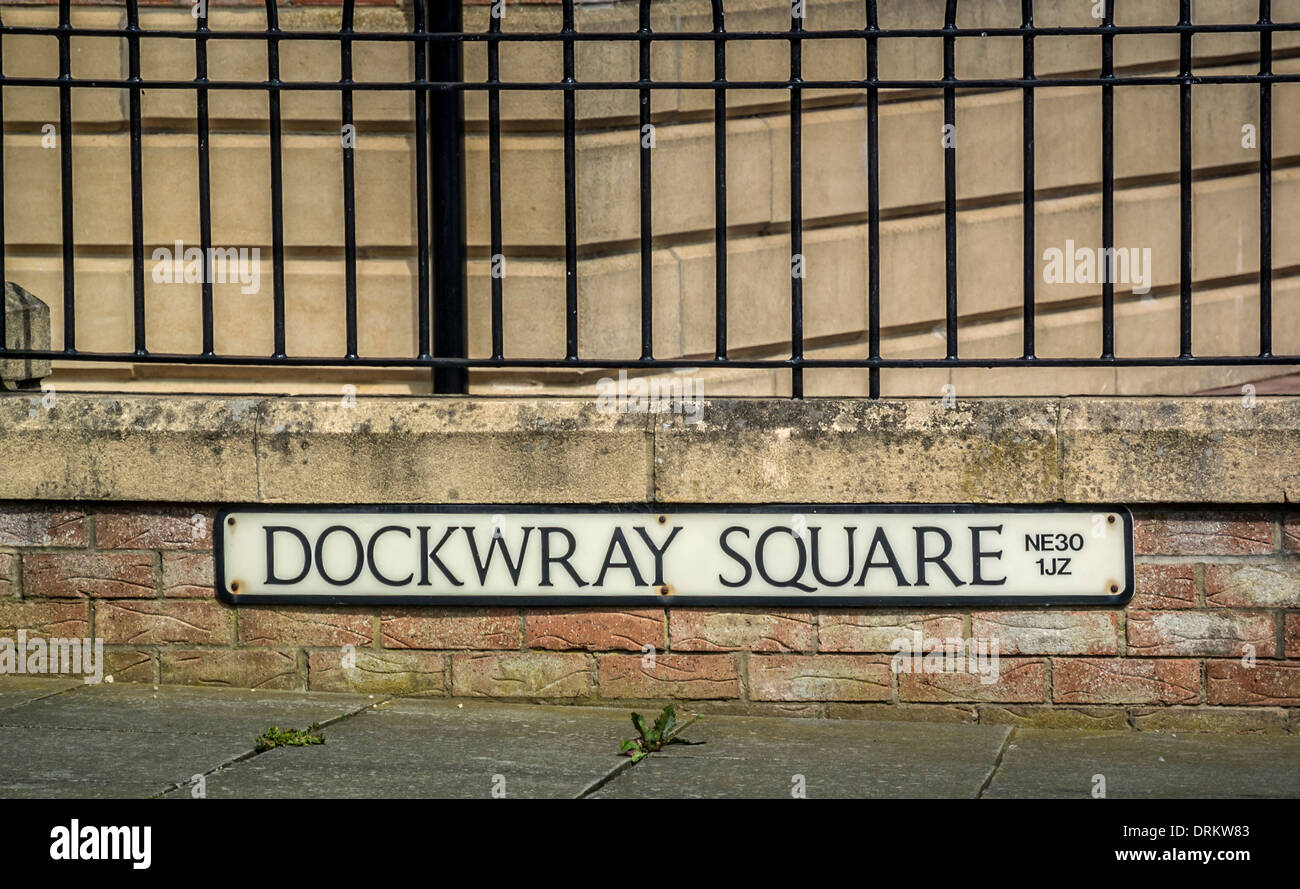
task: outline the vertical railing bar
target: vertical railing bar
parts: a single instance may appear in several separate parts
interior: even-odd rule
[[[432,227],[433,279],[434,358],[466,358],[468,354],[467,315],[465,163],[462,54],[464,41],[462,4],[458,2],[435,3],[429,13],[430,32],[453,36],[430,45],[429,81],[448,85],[433,89],[430,101],[431,216],[438,222]],[[434,366],[433,389],[436,394],[466,394],[470,386],[467,366]]]
[[[1267,78],[1259,83],[1260,116],[1259,139],[1260,167],[1259,175],[1260,211],[1259,233],[1260,243],[1260,287],[1259,348],[1261,357],[1269,357],[1272,353],[1272,256],[1271,170],[1272,166],[1271,119],[1272,96],[1271,83]],[[1272,76],[1272,31],[1260,30],[1260,74],[1266,78]],[[1260,0],[1260,25],[1271,24],[1271,0]]]
[[[879,195],[879,119],[878,56],[878,29],[877,0],[866,0],[867,24],[868,28],[866,74],[869,82],[867,102],[868,226],[868,265],[869,358],[880,359],[880,269],[879,232],[880,218]],[[880,397],[880,367],[874,366],[869,369],[869,395],[873,400]]]
[[[502,360],[504,356],[503,327],[503,302],[504,268],[498,269],[496,265],[499,260],[503,261],[503,227],[502,218],[500,76],[499,41],[494,39],[487,42],[488,81],[491,86],[488,92],[489,154],[489,184],[491,256],[490,261],[492,354],[493,360]],[[489,34],[499,34],[501,30],[501,17],[490,13]]]
[[[422,361],[431,358],[431,309],[430,244],[428,121],[429,94],[426,89],[413,88],[417,223],[417,344],[418,356]],[[413,51],[413,81],[417,83],[427,78],[427,0],[415,0],[413,7],[414,42]]]
[[[207,36],[209,32],[207,7],[205,2],[198,9],[195,44],[196,116],[198,160],[198,182],[200,245],[202,253],[203,277],[201,284],[202,354],[208,356],[215,354],[214,325],[212,225],[210,167],[209,92],[205,84],[208,78],[207,63]]]
[[[725,33],[725,14],[722,0],[712,0],[712,29],[714,36],[714,100],[715,256],[715,356],[718,361],[726,360],[727,354],[727,166],[726,40],[718,38]]]
[[[356,212],[355,187],[354,150],[356,136],[353,111],[353,90],[341,89],[341,104],[343,132],[351,135],[352,139],[344,138],[342,148],[343,187],[345,243],[345,300],[346,358],[358,358]],[[346,86],[352,83],[352,40],[340,35],[340,83]],[[355,0],[344,0],[341,30],[344,34],[352,30],[354,17]]]
[[[1188,29],[1180,32],[1180,255],[1180,358],[1192,358],[1192,173],[1191,110],[1192,34]],[[1180,26],[1186,27],[1191,25],[1191,0],[1180,0]]]
[[[62,82],[59,89],[60,123],[58,137],[60,150],[63,302],[63,352],[75,353],[75,289],[73,199],[72,137],[70,70],[70,0],[59,0],[59,77]]]
[[[1035,305],[1037,256],[1035,240],[1036,207],[1035,184],[1035,94],[1033,85],[1026,85],[1023,91],[1022,107],[1023,239],[1023,275],[1022,358],[1031,359],[1035,357],[1036,309]],[[1032,82],[1035,78],[1035,70],[1033,22],[1033,0],[1022,0],[1022,27],[1026,29],[1022,43],[1022,79]]]
[[[792,6],[790,49],[790,186],[790,234],[792,263],[791,286],[791,356],[793,364],[791,370],[791,397],[797,399],[803,398],[803,369],[800,363],[803,358],[803,278],[807,270],[807,262],[803,252],[802,187],[802,91],[798,85],[801,80],[802,43],[798,35],[803,31],[802,10],[799,5]]]
[[[279,60],[278,17],[276,0],[266,0],[267,24],[268,100],[272,230],[273,290],[273,359],[286,357],[285,315],[282,147]]]
[[[945,183],[945,271],[946,293],[946,358],[953,359],[958,357],[957,300],[957,234],[955,148],[956,142],[955,119],[955,91],[951,83],[955,76],[955,35],[948,32],[943,38],[944,80],[950,83],[944,87],[944,131],[943,136]],[[947,0],[945,14],[945,31],[951,32],[955,27],[957,0]]]
[[[1114,251],[1114,102],[1113,84],[1107,83],[1102,86],[1102,267],[1098,270],[1102,277],[1102,359],[1114,358],[1114,279],[1117,266]],[[1101,75],[1103,79],[1113,78],[1113,0],[1103,0]]]
[[[650,0],[640,0],[639,7],[639,98],[640,250],[641,326],[641,360],[653,359],[653,262],[651,129],[651,91],[648,86],[651,77]]]
[[[4,151],[4,129],[3,84],[0,82],[0,354],[8,348],[7,333],[7,297],[5,223],[5,186]],[[0,18],[0,75],[4,71],[3,55],[3,20]]]
[[[564,134],[563,138],[565,209],[566,360],[576,360],[578,356],[577,218],[576,207],[576,94],[574,89],[564,89]],[[574,84],[574,0],[563,0],[562,38],[563,42],[563,84],[568,85]]]
[[[134,354],[141,355],[146,354],[146,323],[144,281],[142,137],[141,81],[138,0],[126,0],[128,63],[129,150],[130,162],[132,253],[133,319]]]

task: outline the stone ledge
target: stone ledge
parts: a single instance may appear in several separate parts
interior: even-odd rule
[[[936,400],[724,399],[703,402],[698,424],[680,414],[603,413],[592,399],[374,397],[345,406],[342,398],[124,395],[57,392],[53,398],[11,392],[0,396],[0,499],[240,503],[705,502],[964,502],[1281,503],[1300,498],[1300,400],[1260,397],[1248,409],[1240,398],[1095,398],[966,400],[946,408]]]

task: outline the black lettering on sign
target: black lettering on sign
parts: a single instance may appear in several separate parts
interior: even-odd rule
[[[821,530],[820,526],[810,526],[808,529],[810,537],[811,564],[814,577],[822,586],[835,587],[842,586],[850,581],[854,568],[854,538],[857,530],[856,526],[849,526],[844,528],[847,540],[847,562],[848,566],[844,578],[838,581],[828,580],[822,576],[820,565],[819,534]]]
[[[993,533],[1000,534],[1003,526],[999,524],[991,526],[972,526],[970,530],[972,539],[972,585],[1004,585],[1008,579],[1004,576],[1000,579],[983,579],[981,562],[985,559],[1002,559],[1003,550],[993,551],[981,550],[980,534],[985,533]]]
[[[794,588],[806,592],[813,592],[816,588],[797,582],[807,567],[807,551],[801,537],[790,527],[780,525],[768,529],[759,537],[755,551],[755,564],[760,576],[772,586]],[[784,580],[778,580],[769,575],[765,564],[766,544],[771,535],[783,532],[790,535],[794,541],[798,554],[798,562],[791,576]]]
[[[582,587],[588,585],[571,565],[569,561],[573,556],[577,548],[577,541],[572,532],[562,527],[543,527],[539,528],[541,535],[542,561],[540,586],[549,587],[554,585],[551,580],[551,564],[558,564],[566,570],[577,586]],[[568,547],[562,556],[551,556],[550,538],[553,533],[564,537]]]
[[[718,507],[637,504],[573,507],[488,506],[298,507],[221,509],[214,542],[216,592],[227,603],[470,605],[521,602],[572,606],[662,603],[719,607],[811,602],[814,607],[867,607],[891,602],[899,606],[1064,604],[1113,606],[1126,604],[1133,595],[1133,518],[1123,507],[1069,506],[1053,507],[945,505],[881,506],[794,504]]]
[[[943,528],[931,526],[915,526],[914,530],[916,538],[917,568],[916,586],[928,586],[926,579],[926,564],[936,564],[950,580],[955,588],[966,585],[952,570],[945,561],[952,549],[952,538]],[[926,536],[936,534],[941,537],[943,544],[942,552],[934,556],[926,556]]]
[[[349,527],[342,525],[332,525],[324,530],[318,538],[315,547],[315,562],[316,570],[325,581],[336,586],[345,586],[353,582],[360,576],[365,564],[365,557],[363,544],[360,537]],[[323,555],[324,546],[330,535],[338,532],[342,532],[350,537],[354,544],[356,553],[356,560],[353,572],[345,578],[341,580],[334,578],[327,573],[324,566]]]
[[[865,586],[868,572],[871,568],[886,567],[890,568],[894,575],[896,584],[900,587],[910,586],[903,573],[900,565],[888,540],[883,527],[877,527],[867,554],[861,573],[854,586]],[[883,550],[885,562],[874,562],[873,557],[878,547]]]
[[[387,525],[375,532],[371,537],[368,543],[366,552],[371,574],[380,582],[388,586],[399,587],[408,585],[414,577],[414,572],[408,574],[406,578],[401,580],[392,580],[381,573],[376,563],[375,548],[380,537],[386,533],[399,532],[410,538],[411,534],[410,529],[402,526],[392,525]]]
[[[1048,533],[1025,535],[1025,545],[1026,551],[1046,552],[1059,551],[1078,551],[1082,549],[1084,544],[1084,538],[1080,533]]]
[[[745,537],[749,537],[749,532],[746,528],[739,526],[732,526],[725,529],[721,534],[719,540],[720,547],[725,554],[739,563],[744,568],[744,573],[738,581],[732,581],[720,574],[718,580],[725,586],[733,588],[741,587],[749,583],[753,575],[752,569],[748,561],[740,554],[733,549],[728,542],[728,537],[735,532],[741,532]]]
[[[427,558],[421,558],[421,576],[420,585],[425,586],[431,585],[428,568],[431,561],[436,566],[453,586],[463,586],[464,582],[455,576],[439,558],[438,553],[447,542],[455,531],[455,527],[448,527],[436,546],[429,550],[429,534],[430,528],[426,526],[419,526],[421,553],[427,553]]]
[[[641,587],[645,585],[644,581],[621,528],[616,528],[611,537],[600,572],[594,585],[598,587],[604,586],[604,581],[607,571],[612,568],[622,568],[629,571],[635,585]],[[616,547],[620,549],[623,559],[618,562],[613,561],[614,551]]]
[[[494,528],[486,560],[481,560],[478,546],[475,537],[475,529],[471,526],[464,526],[460,529],[465,532],[480,584],[485,584],[494,555],[499,548],[514,586],[518,586],[530,535],[534,527],[525,527],[517,561],[512,559],[508,547],[504,541],[504,534],[497,534]]]
[[[655,566],[653,585],[657,587],[664,585],[664,558],[668,548],[683,527],[675,525],[662,545],[657,547],[645,527],[639,526],[635,529],[653,555]]]
[[[306,535],[296,528],[289,526],[265,526],[266,565],[266,578],[265,583],[269,585],[290,585],[299,583],[306,578],[312,566],[311,555],[311,544]],[[292,578],[281,578],[276,576],[274,560],[275,554],[275,546],[274,537],[275,533],[288,533],[297,539],[303,547],[303,567],[301,573]]]

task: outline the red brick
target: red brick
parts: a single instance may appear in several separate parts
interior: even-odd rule
[[[1210,704],[1248,705],[1300,706],[1300,663],[1272,663],[1257,661],[1253,667],[1248,667],[1239,659],[1219,661],[1210,661],[1207,666],[1208,700]]]
[[[104,650],[105,663],[104,670],[105,677],[112,676],[117,682],[154,682],[154,674],[152,656],[149,651],[129,650]]]
[[[525,647],[557,650],[576,649],[609,651],[614,650],[642,651],[643,646],[664,647],[664,612],[660,609],[618,611],[530,611],[525,614]]]
[[[1128,607],[1147,610],[1163,610],[1196,607],[1195,565],[1190,564],[1161,565],[1155,564],[1140,564],[1135,566],[1136,593]]]
[[[39,602],[7,600],[0,602],[0,635],[11,637],[20,629],[26,629],[31,636],[70,638],[86,638],[89,634],[89,608],[87,602]]]
[[[1252,645],[1258,657],[1272,657],[1276,652],[1276,624],[1273,615],[1222,611],[1183,611],[1164,612],[1129,612],[1127,620],[1128,656],[1190,655],[1213,656],[1232,656],[1244,654],[1244,645]]]
[[[177,684],[266,689],[301,689],[295,652],[261,649],[200,649],[196,650],[164,649],[161,653],[162,681],[167,684]]]
[[[846,611],[837,610],[823,612],[818,618],[819,652],[895,652],[900,649],[894,642],[903,638],[911,645],[914,633],[919,631],[924,638],[963,638],[962,618],[955,615],[881,612],[877,610]]]
[[[1285,517],[1283,524],[1283,547],[1288,552],[1300,552],[1300,514],[1290,514]]]
[[[385,648],[442,649],[516,649],[520,647],[521,636],[519,615],[512,609],[499,608],[481,609],[399,609],[381,613],[380,632],[381,645]]]
[[[1284,734],[1288,731],[1286,710],[1279,708],[1240,708],[1209,705],[1192,707],[1163,707],[1151,709],[1136,709],[1132,710],[1133,724],[1139,731],[1253,733]]]
[[[1284,627],[1285,643],[1285,655],[1289,658],[1300,658],[1300,613],[1286,614]]]
[[[73,638],[71,647],[51,643],[48,647],[48,657],[42,670],[49,670],[45,675],[83,680],[84,684],[93,684],[96,680],[96,671],[91,667],[98,666],[98,681],[153,682],[152,656],[149,651],[103,648],[101,664],[95,665],[93,651],[87,651],[86,645]]]
[[[816,646],[816,628],[813,614],[808,612],[713,611],[690,609],[669,609],[670,647],[675,651],[739,651],[776,652],[813,651]]]
[[[589,655],[577,652],[498,652],[494,653],[459,653],[452,656],[452,691],[456,696],[482,696],[504,698],[571,698],[592,696],[595,686]]]
[[[1121,707],[1050,707],[1039,705],[986,705],[979,706],[979,723],[991,725],[1013,725],[1047,729],[1129,730],[1127,711]]]
[[[162,592],[165,597],[178,598],[215,598],[214,579],[214,558],[211,553],[166,552],[162,554]]]
[[[1205,580],[1207,605],[1222,607],[1300,607],[1300,560],[1292,559],[1270,563],[1247,563],[1212,565],[1207,566]]]
[[[138,508],[140,509],[112,510],[98,513],[95,518],[95,540],[98,547],[104,549],[155,549],[210,550],[212,546],[212,513],[208,511],[177,509]]]
[[[1141,554],[1188,555],[1231,555],[1264,554],[1273,552],[1273,520],[1258,514],[1192,513],[1138,519],[1135,523],[1134,536],[1135,552]]]
[[[151,553],[110,553],[68,552],[64,553],[26,553],[23,558],[24,593],[27,598],[50,597],[150,598],[156,597],[155,555]]]
[[[95,603],[95,631],[108,644],[160,644],[171,643],[230,644],[232,636],[230,608],[215,602],[172,600],[108,600]]]
[[[38,634],[28,634],[26,638],[20,632],[15,640],[4,639],[9,656],[17,654],[16,663],[6,663],[4,672],[8,673],[12,669],[18,672],[70,679],[89,680],[92,684],[96,678],[96,667],[100,667],[99,678],[103,677],[102,668],[106,665],[97,664],[94,644],[88,644],[84,638],[53,637],[48,639]]]
[[[369,614],[335,609],[320,609],[291,607],[279,609],[251,606],[243,606],[237,610],[239,644],[246,646],[287,647],[335,647],[345,645],[370,645],[373,640],[373,619]]]
[[[446,677],[445,654],[426,651],[393,651],[366,649],[358,649],[346,654],[352,659],[348,665],[344,664],[345,653],[341,650],[311,652],[308,659],[308,685],[311,690],[364,693],[440,695],[446,693]]]
[[[1111,611],[1077,611],[1040,610],[1009,612],[977,612],[972,615],[972,638],[984,642],[997,641],[999,656],[1076,654],[1085,655],[1113,655],[1118,653],[1118,613]]]
[[[892,696],[889,658],[878,655],[823,655],[757,655],[748,659],[748,676],[749,698],[761,701],[889,701]]]
[[[788,717],[798,717],[817,718],[830,715],[830,705],[820,702],[758,702],[735,699],[713,699],[690,702],[690,712],[705,715]],[[841,703],[834,705],[840,707],[864,707],[873,705],[861,703]],[[874,706],[890,707],[890,704]],[[648,716],[652,717],[656,714],[652,711]],[[851,715],[845,718],[856,718]]]
[[[1025,703],[1045,701],[1047,696],[1046,665],[1042,659],[1011,659],[999,657],[996,681],[988,682],[979,673],[968,670],[961,672],[898,672],[899,700],[911,702],[942,702],[964,701],[998,703]]]
[[[27,547],[50,546],[83,547],[87,544],[86,519],[84,512],[18,507],[6,507],[0,514],[0,546],[22,546]]]
[[[1058,703],[1083,704],[1178,704],[1199,702],[1201,694],[1200,667],[1196,660],[1173,660],[1118,658],[1114,659],[1056,659],[1053,664],[1053,700]]]
[[[829,702],[826,707],[826,715],[833,719],[856,719],[868,721],[927,723],[975,723],[979,721],[979,714],[975,706],[970,704],[943,705],[939,704],[912,704],[848,702]],[[815,716],[820,715],[814,711],[806,714],[793,714]]]
[[[736,656],[728,654],[658,654],[652,667],[643,664],[642,655],[597,655],[597,668],[601,698],[657,699],[662,698],[696,699],[739,698],[739,674]]]
[[[14,554],[0,553],[0,597],[10,597],[16,593],[16,567],[18,563],[18,559]]]

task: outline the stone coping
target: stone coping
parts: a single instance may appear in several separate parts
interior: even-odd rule
[[[1276,397],[1092,398],[999,398],[960,400],[950,407],[935,399],[705,399],[697,414],[614,412],[592,399],[489,397],[261,397],[78,393],[0,394],[0,499],[242,503],[502,503],[711,502],[715,503],[956,502],[1282,503],[1300,498],[1300,400]]]

